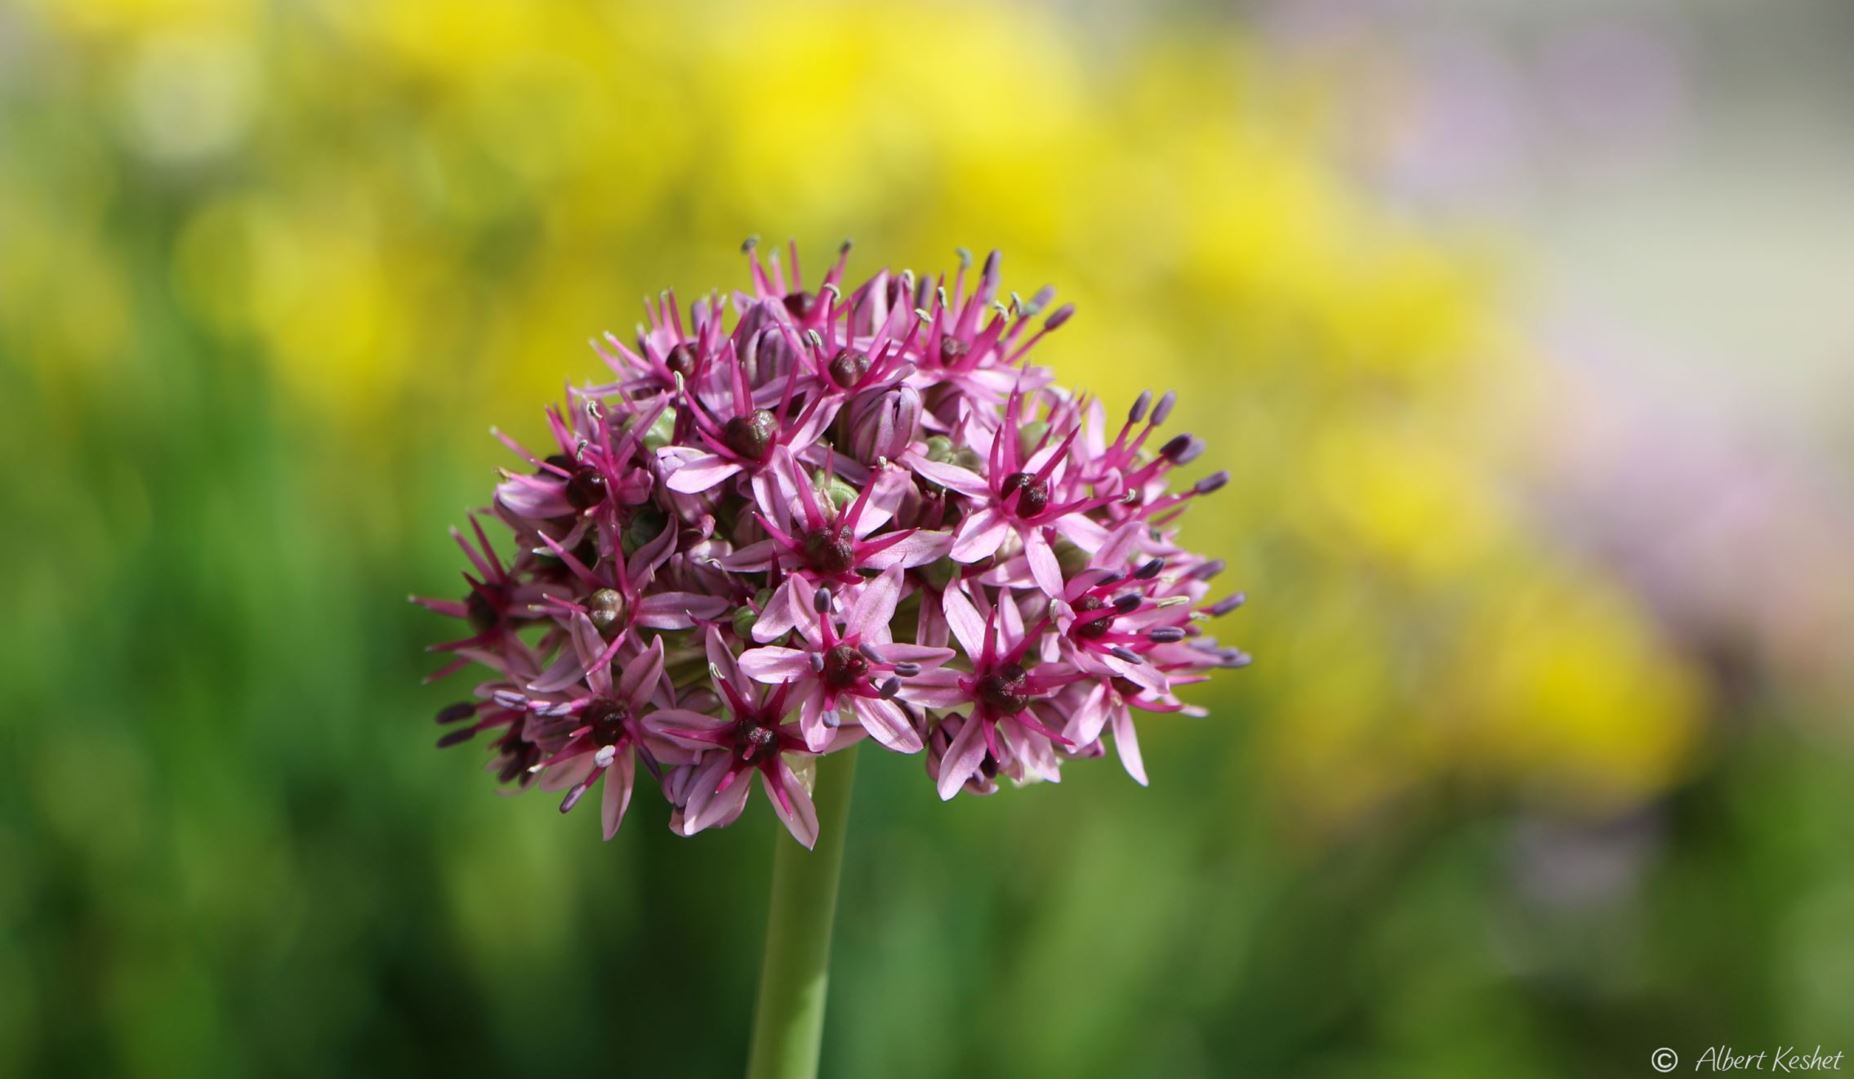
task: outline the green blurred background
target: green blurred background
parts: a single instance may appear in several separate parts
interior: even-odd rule
[[[0,750],[0,1075],[733,1074],[743,1062],[774,826],[767,815],[684,842],[647,798],[614,843],[549,799],[498,799],[467,748],[435,753],[429,716],[468,684],[420,685],[446,627],[403,600],[460,588],[445,527],[485,500],[503,454],[486,427],[537,435],[541,405],[600,369],[583,340],[636,321],[644,293],[742,282],[741,237],[797,238],[815,264],[851,235],[854,268],[947,266],[955,245],[1003,248],[1009,288],[1055,284],[1082,312],[1043,354],[1064,380],[1124,403],[1146,385],[1179,389],[1178,414],[1236,479],[1190,521],[1186,539],[1225,558],[1252,599],[1225,634],[1259,661],[1195,693],[1210,717],[1147,724],[1148,791],[1102,761],[1049,786],[939,804],[917,760],[864,755],[850,837],[824,1066],[835,1076],[1641,1076],[1651,1049],[1788,1041],[1854,1051],[1854,851],[1848,737],[1847,412],[1745,412],[1737,384],[1789,386],[1787,401],[1846,400],[1847,323],[1785,291],[1792,342],[1760,332],[1775,284],[1847,265],[1807,202],[1741,244],[1715,211],[1757,216],[1771,175],[1682,169],[1690,153],[1739,160],[1726,104],[1758,101],[1758,71],[1718,4],[1641,6],[1623,27],[1586,4],[1533,23],[1425,16],[1423,5],[967,5],[19,0],[0,7],[0,484]],[[1666,281],[1705,242],[1766,259],[1758,295],[1729,275]],[[1773,48],[1851,40],[1833,5],[1783,5]],[[1707,365],[1678,358],[1735,334],[1764,351]],[[1686,216],[1624,211],[1693,194]],[[1722,409],[1685,408],[1707,386]]]

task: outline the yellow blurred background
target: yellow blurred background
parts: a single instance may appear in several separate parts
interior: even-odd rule
[[[464,757],[431,753],[425,644],[443,631],[402,599],[456,587],[444,526],[486,499],[501,452],[487,426],[530,437],[563,384],[599,376],[587,337],[636,322],[644,295],[741,283],[743,237],[796,238],[814,264],[851,236],[853,269],[948,266],[955,246],[1003,249],[1008,289],[1053,284],[1081,313],[1043,355],[1065,381],[1124,404],[1145,387],[1179,390],[1178,419],[1235,478],[1186,528],[1251,597],[1228,631],[1258,663],[1199,692],[1210,718],[1154,725],[1149,792],[1100,767],[1054,788],[941,807],[909,760],[867,768],[858,793],[826,1068],[837,1074],[1637,1074],[1650,1046],[1763,1033],[1822,1039],[1854,976],[1834,911],[1854,911],[1854,877],[1825,857],[1849,836],[1833,792],[1848,775],[1828,690],[1784,677],[1748,641],[1701,649],[1626,565],[1588,543],[1551,467],[1578,384],[1512,309],[1535,254],[1513,231],[1410,212],[1355,167],[1359,83],[1326,56],[1283,50],[1267,11],[1022,4],[29,1],[0,13],[0,443],[15,466],[4,488],[6,736],[14,776],[0,800],[0,1072],[89,1074],[726,1073],[742,1055],[769,831],[764,822],[677,844],[647,815],[610,846],[550,804],[496,801]]]

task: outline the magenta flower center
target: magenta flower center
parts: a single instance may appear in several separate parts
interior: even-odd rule
[[[844,689],[866,680],[870,667],[868,660],[856,649],[846,643],[839,643],[828,650],[825,656],[822,677],[825,683],[835,689]]]
[[[472,590],[465,600],[469,623],[480,633],[485,633],[497,626],[501,620],[496,600],[482,589],[478,588]]]
[[[779,430],[778,421],[769,410],[759,409],[747,416],[730,419],[722,428],[723,443],[740,457],[755,461],[764,460],[775,441]]]
[[[602,473],[595,468],[586,467],[578,470],[569,479],[566,486],[566,496],[569,502],[574,508],[582,511],[597,505],[604,500],[606,493],[606,482]]]
[[[976,688],[978,699],[994,712],[1000,714],[1014,714],[1023,710],[1030,702],[1028,679],[1024,669],[1020,664],[1006,663],[980,678]]]
[[[621,703],[607,698],[594,699],[581,716],[585,724],[590,728],[589,737],[599,745],[617,745],[624,736],[626,724],[629,718],[629,712]]]
[[[945,365],[953,365],[965,356],[969,350],[968,346],[962,341],[956,338],[948,336],[941,339],[938,350],[941,362]]]
[[[829,375],[838,386],[848,389],[854,387],[870,369],[870,358],[862,352],[847,349],[838,353],[828,366]]]
[[[1087,639],[1099,639],[1105,637],[1111,626],[1113,615],[1086,621],[1078,621],[1074,629],[1075,636]],[[1101,599],[1093,595],[1085,595],[1075,602],[1074,609],[1078,616],[1085,616],[1093,612],[1101,610],[1105,605]]]
[[[755,763],[777,752],[778,736],[772,729],[753,718],[743,718],[739,723],[736,734],[738,756],[743,763]]]
[[[1049,505],[1050,493],[1047,481],[1027,472],[1017,472],[1006,476],[1000,489],[1001,497],[1008,499],[1015,491],[1017,495],[1016,508],[1019,515],[1025,517],[1034,517],[1045,511]]]
[[[808,564],[814,569],[824,573],[839,574],[848,572],[856,564],[853,545],[847,535],[838,527],[828,527],[805,534],[802,543],[802,550]]]
[[[627,603],[622,593],[614,589],[604,588],[593,592],[584,602],[589,619],[601,635],[609,639],[623,623],[627,612]]]
[[[686,379],[693,377],[696,368],[697,356],[695,350],[684,342],[671,348],[665,358],[665,365],[669,371]]]
[[[792,317],[799,320],[807,319],[815,307],[816,299],[812,293],[805,291],[795,291],[783,297],[783,305]]]

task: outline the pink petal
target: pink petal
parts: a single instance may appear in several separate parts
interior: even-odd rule
[[[1115,748],[1128,774],[1144,787],[1148,782],[1129,709],[1123,707],[1114,714],[1112,726]]]
[[[759,614],[752,631],[753,640],[763,643],[778,639],[794,628],[799,619],[798,603],[810,603],[809,597],[799,598],[797,590],[798,577],[788,577],[775,591]]]
[[[643,718],[642,722],[647,731],[676,745],[707,751],[716,749],[713,742],[688,737],[680,732],[713,732],[732,728],[734,722],[705,713],[682,709],[660,709]]]
[[[889,639],[889,626],[900,598],[902,569],[896,567],[861,585],[846,619],[846,629],[848,633],[885,640]]]
[[[719,618],[729,610],[729,604],[722,598],[687,592],[660,592],[645,598],[637,604],[635,620],[639,626],[656,629],[686,629],[692,627],[697,619],[710,620]]]
[[[1061,597],[1064,583],[1061,568],[1052,548],[1040,528],[1030,528],[1023,531],[1024,552],[1034,579],[1045,594],[1054,597]]]
[[[827,715],[822,690],[805,694],[800,704],[799,727],[808,748],[820,753],[838,728],[826,722]]]
[[[703,493],[741,471],[741,465],[712,454],[686,458],[670,472],[665,481],[665,486],[672,491],[685,494]],[[659,461],[674,460],[660,456]]]
[[[941,486],[975,498],[989,498],[990,490],[984,479],[976,473],[957,466],[935,462],[916,453],[908,455],[906,462],[916,473]]]
[[[576,683],[584,677],[586,669],[578,656],[572,649],[562,651],[560,655],[540,677],[526,685],[528,690],[539,693],[553,693]]]
[[[961,646],[969,657],[975,658],[982,656],[985,631],[985,621],[979,614],[962,584],[956,583],[946,589],[942,597],[942,607],[948,624]]]
[[[634,785],[635,763],[634,754],[627,751],[616,758],[603,777],[605,787],[602,797],[601,814],[605,840],[613,838],[620,826],[630,801]]]
[[[563,790],[578,784],[589,776],[595,765],[593,753],[579,753],[579,754],[550,766],[544,770],[539,778],[539,789],[551,791]]]
[[[907,537],[867,556],[863,562],[872,568],[884,570],[896,566],[910,568],[930,563],[947,555],[952,545],[952,534],[948,532],[916,531]]]
[[[890,750],[906,754],[918,753],[923,747],[920,737],[909,722],[901,708],[892,701],[859,697],[852,700],[852,710],[863,727],[871,737]]]
[[[709,827],[725,823],[740,813],[751,789],[750,783],[736,781],[725,792],[717,792],[717,788],[729,773],[731,762],[726,754],[715,754],[713,760],[702,766],[692,778],[688,803],[684,809],[684,835],[692,835]]]
[[[951,799],[980,767],[987,750],[981,730],[981,723],[968,718],[950,745],[941,761],[937,785],[938,792],[943,801]]]
[[[953,657],[955,653],[952,649],[913,644],[880,644],[872,648],[885,663],[899,663],[910,662],[918,664],[925,668],[937,667]]]
[[[812,673],[807,651],[777,646],[764,646],[744,652],[737,661],[741,671],[756,681],[774,685],[782,684]]]
[[[795,839],[808,849],[815,848],[819,827],[814,803],[789,766],[782,758],[777,766],[778,780],[762,772],[761,777],[765,792],[773,802],[775,811]]]
[[[1094,564],[1100,566],[1118,566],[1128,561],[1138,540],[1150,526],[1144,521],[1135,519],[1116,529],[1097,547],[1090,547],[1075,538],[1064,526],[1076,520],[1088,520],[1078,514],[1070,514],[1056,522],[1056,528],[1086,550],[1095,552]]]
[[[877,471],[870,481],[874,486],[854,525],[853,534],[858,540],[866,537],[891,519],[907,494],[913,487],[913,481],[904,470],[897,468],[886,468]]]
[[[631,702],[641,702],[654,692],[663,675],[664,665],[664,651],[662,637],[657,637],[649,649],[630,661],[625,667],[616,689],[616,696],[623,700]]]
[[[577,510],[566,499],[563,485],[557,481],[542,483],[535,477],[522,476],[514,478],[496,487],[496,499],[504,507],[519,516],[531,518],[551,518],[576,514]]]
[[[963,672],[943,668],[924,671],[914,678],[903,681],[900,696],[911,703],[925,708],[954,708],[966,702],[968,696],[958,684]]]
[[[1078,745],[1086,745],[1095,741],[1109,719],[1108,688],[1105,683],[1096,682],[1073,712],[1064,734]]]
[[[995,509],[988,507],[961,522],[956,532],[949,554],[956,562],[969,563],[988,558],[995,554],[1010,530],[1010,523]]]

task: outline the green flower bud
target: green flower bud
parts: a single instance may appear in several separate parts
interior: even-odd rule
[[[1066,538],[1058,538],[1053,545],[1053,549],[1064,577],[1071,578],[1085,570],[1091,565],[1093,556]]]
[[[960,566],[950,558],[942,558],[919,569],[919,571],[935,590],[944,591],[959,574]]]
[[[822,471],[812,474],[813,486],[820,498],[825,501],[839,513],[855,502],[859,492],[840,477],[832,475],[827,477]]]
[[[664,527],[669,526],[664,514],[653,505],[647,504],[636,508],[624,526],[620,542],[626,555],[631,554],[660,535]]]
[[[644,435],[642,442],[646,449],[653,452],[671,444],[678,411],[673,408],[665,408]]]

